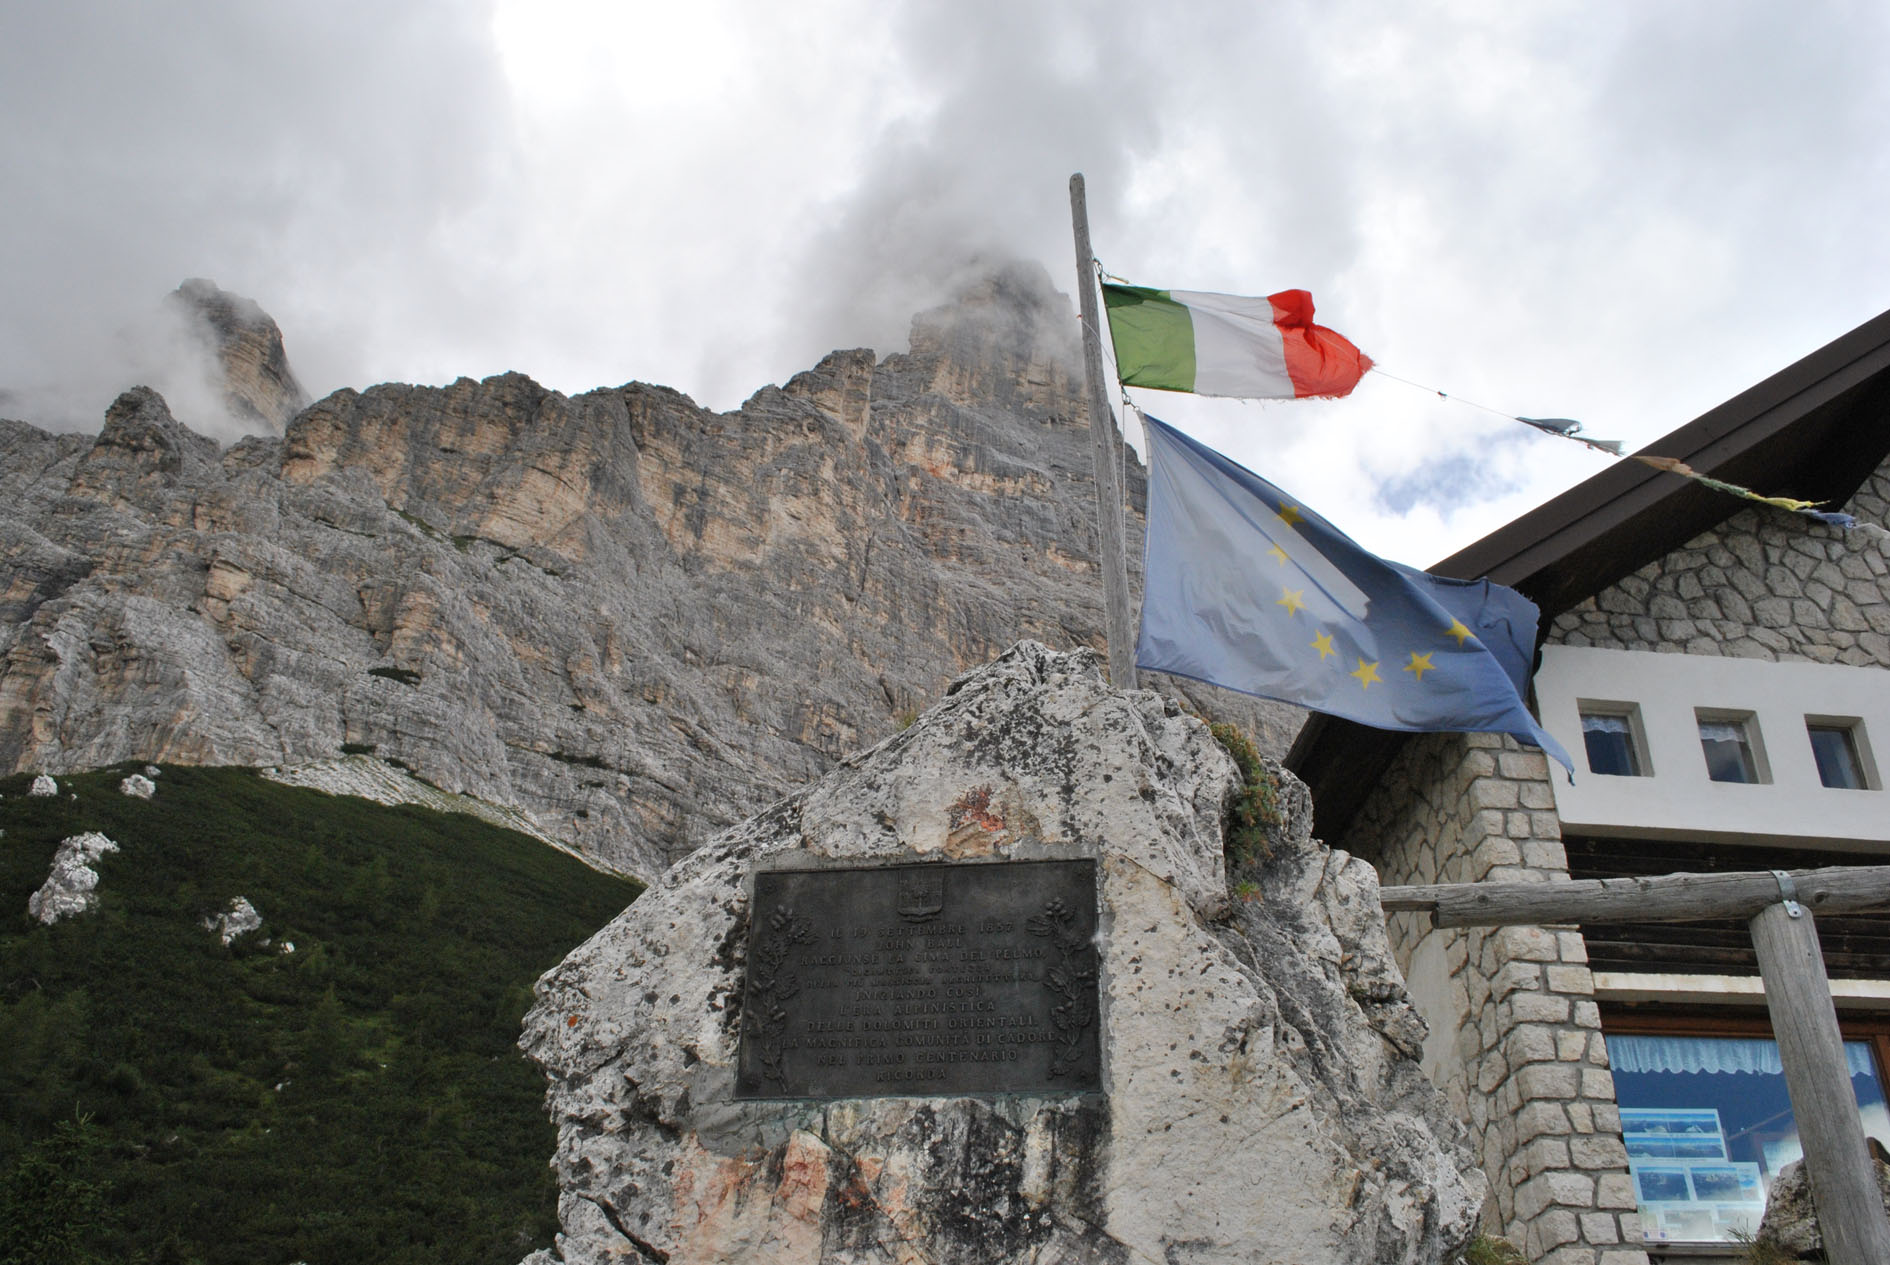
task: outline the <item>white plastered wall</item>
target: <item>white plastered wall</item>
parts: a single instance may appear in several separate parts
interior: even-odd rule
[[[1871,786],[1882,786],[1872,740],[1890,757],[1890,673],[1881,668],[1547,645],[1534,683],[1542,724],[1568,749],[1576,764],[1573,784],[1558,772],[1551,779],[1563,832],[1628,837],[1701,839],[1878,851],[1890,844],[1890,802],[1882,790],[1842,790],[1822,786],[1807,734],[1807,717],[1852,723]],[[1634,707],[1650,775],[1636,777],[1593,774],[1587,769],[1580,718],[1584,703]],[[1713,782],[1708,776],[1697,725],[1700,711],[1750,715],[1768,781],[1752,784]]]

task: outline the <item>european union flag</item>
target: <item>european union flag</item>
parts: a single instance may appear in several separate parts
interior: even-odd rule
[[[1243,467],[1153,418],[1146,418],[1150,456],[1144,600],[1137,652],[1138,665],[1297,705],[1392,731],[1501,731],[1542,749],[1570,768],[1568,755],[1524,706],[1539,612],[1525,597],[1499,584],[1436,577],[1369,554],[1316,514]]]

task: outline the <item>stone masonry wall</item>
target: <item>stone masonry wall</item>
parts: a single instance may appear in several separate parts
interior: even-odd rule
[[[1492,1190],[1486,1220],[1542,1265],[1646,1265],[1613,1088],[1582,936],[1575,928],[1435,929],[1427,916],[1405,913],[1390,917],[1391,942],[1433,1033],[1426,1060],[1453,1106],[1467,1123]],[[1354,821],[1341,846],[1374,861],[1386,885],[1449,882],[1567,880],[1568,874],[1545,756],[1498,734],[1431,734],[1410,739]]]
[[[1884,553],[1885,538],[1854,529],[1849,532],[1768,507],[1753,506],[1554,619],[1546,640],[1565,645],[1890,667],[1890,560]],[[1883,526],[1890,520],[1890,465],[1876,470],[1844,508],[1862,521]]]

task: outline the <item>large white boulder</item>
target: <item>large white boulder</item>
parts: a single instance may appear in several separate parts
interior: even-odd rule
[[[845,761],[822,781],[708,842],[542,980],[520,1043],[549,1076],[548,1107],[558,1126],[561,1236],[533,1260],[715,1262],[1189,1262],[1391,1265],[1440,1261],[1472,1234],[1484,1189],[1456,1124],[1417,1066],[1424,1033],[1390,957],[1371,867],[1310,839],[1311,803],[1300,785],[1284,778],[1270,858],[1227,872],[1220,827],[1238,772],[1203,725],[1154,693],[1110,690],[1091,651],[1060,655],[1027,641],[965,678],[907,731]],[[1094,857],[1098,864],[1102,1071],[1100,1093],[760,1100],[734,1098],[753,873],[759,868]]]
[[[105,854],[119,851],[119,845],[98,832],[87,832],[63,840],[55,853],[47,879],[28,901],[28,914],[44,924],[49,925],[96,908],[98,901],[95,891],[100,877],[93,866]]]
[[[205,930],[217,935],[222,945],[227,947],[238,937],[260,929],[263,919],[247,897],[239,896],[231,899],[223,912],[206,916],[199,923]]]

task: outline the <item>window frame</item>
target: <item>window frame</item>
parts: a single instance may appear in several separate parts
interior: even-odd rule
[[[1710,724],[1736,725],[1743,734],[1745,751],[1751,761],[1753,776],[1750,780],[1733,780],[1712,778],[1712,765],[1707,758],[1705,734],[1698,733],[1702,764],[1708,780],[1718,785],[1772,785],[1773,779],[1756,713],[1750,710],[1703,707],[1695,706],[1694,713],[1697,734],[1701,727]]]
[[[1819,714],[1806,714],[1804,718],[1808,743],[1812,744],[1814,764],[1817,763],[1815,744],[1810,737],[1816,730],[1840,730],[1847,736],[1850,755],[1854,761],[1860,784],[1856,787],[1836,787],[1823,782],[1823,769],[1819,767],[1819,779],[1823,789],[1876,791],[1882,788],[1862,717],[1834,716]]]
[[[1583,754],[1589,773],[1595,776],[1649,778],[1655,775],[1646,737],[1639,704],[1632,701],[1576,698],[1577,722],[1583,737]],[[1623,719],[1627,722],[1629,754],[1636,771],[1626,774],[1603,773],[1594,769],[1587,747],[1586,721],[1590,716]]]

